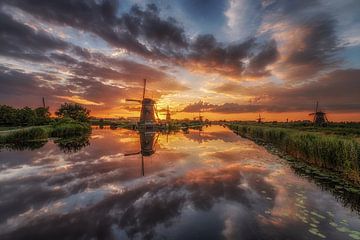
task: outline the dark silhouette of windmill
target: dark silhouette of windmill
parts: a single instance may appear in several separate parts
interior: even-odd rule
[[[319,109],[319,104],[317,100],[315,107],[315,111],[314,112],[309,114],[309,116],[313,116],[313,123],[316,125],[324,125],[329,122],[328,121],[328,120],[325,112],[324,112]]]
[[[166,122],[171,122],[172,118],[171,116],[172,116],[179,112],[178,110],[174,111],[171,111],[169,107],[170,106],[167,106],[166,113],[162,113],[161,115],[165,115],[166,117]]]
[[[42,99],[43,108],[46,108],[45,99],[43,96]]]
[[[258,123],[262,123],[262,120],[266,118],[262,118],[260,114],[259,113],[259,117],[256,119]]]
[[[166,115],[166,122],[170,122],[171,120],[171,113],[169,107],[170,106],[167,106],[166,113],[164,114],[160,114],[162,115]]]
[[[199,113],[199,117],[198,118],[200,122],[203,122],[203,115],[201,115],[201,110],[202,110],[200,107]]]
[[[154,116],[158,114],[157,113],[155,106],[156,102],[153,99],[149,98],[145,98],[146,90],[146,79],[144,79],[143,95],[141,100],[137,99],[126,99],[126,101],[128,101],[137,102],[141,104],[141,108],[139,126],[142,128],[150,128],[155,126],[159,117],[157,115],[157,118]]]

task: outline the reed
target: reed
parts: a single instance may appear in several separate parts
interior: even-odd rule
[[[49,134],[49,127],[43,126],[39,127],[34,127],[23,129],[16,130],[12,131],[7,134],[0,136],[0,143],[17,143],[35,140],[43,140],[48,138]]]
[[[9,131],[4,134],[0,134],[0,144],[22,143],[30,141],[34,141],[45,140],[51,137],[60,138],[75,137],[82,136],[91,132],[91,128],[89,124],[80,122],[72,121],[74,122],[61,122],[51,125],[41,126],[37,126],[26,128]]]
[[[85,134],[87,134],[91,132],[91,128],[89,124],[85,123],[77,122],[69,122],[71,123],[66,123],[58,124],[54,125],[52,130],[51,132],[51,136],[54,137],[58,138],[71,137],[81,136]]]
[[[245,125],[233,124],[234,125],[229,125],[230,129],[242,136],[255,140],[270,143],[287,154],[296,158],[318,166],[324,168],[340,172],[347,178],[359,184],[360,182],[360,144],[356,140],[335,135],[327,135],[316,133],[307,132],[291,129]]]

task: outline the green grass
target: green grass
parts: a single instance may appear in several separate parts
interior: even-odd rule
[[[229,126],[233,131],[245,137],[264,142],[270,143],[287,154],[296,158],[324,168],[341,172],[347,178],[357,183],[360,183],[360,143],[352,138],[335,135],[326,135],[319,133],[308,132],[295,129],[281,128],[266,126],[257,126],[234,124]]]
[[[52,125],[30,127],[7,131],[2,131],[6,133],[0,135],[0,144],[19,143],[31,141],[47,140],[50,137],[60,138],[80,136],[87,134],[91,132],[91,126],[85,123],[75,122],[59,122]]]
[[[37,140],[43,140],[48,138],[50,129],[48,128],[50,127],[36,126],[38,127],[33,127],[16,130],[10,131],[6,134],[0,136],[0,143],[10,143],[23,142]]]
[[[53,126],[53,128],[51,132],[51,136],[54,137],[60,138],[65,137],[71,137],[80,136],[85,134],[90,133],[91,129],[90,125],[89,125],[85,123],[64,123],[62,124],[58,124]]]

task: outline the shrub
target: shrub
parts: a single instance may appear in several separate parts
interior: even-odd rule
[[[68,123],[61,122],[63,123],[58,123],[54,124],[53,129],[51,135],[53,137],[60,137],[58,138],[67,137],[80,136],[91,132],[91,126],[85,123],[73,122],[66,122]]]

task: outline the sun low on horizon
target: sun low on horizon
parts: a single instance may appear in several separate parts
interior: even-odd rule
[[[138,117],[140,108],[139,104],[125,99],[140,99],[143,94],[143,79],[147,79],[145,96],[154,99],[159,113],[165,113],[168,107],[174,119],[193,118],[201,114],[209,120],[254,120],[261,114],[266,121],[289,121],[310,119],[309,113],[314,112],[315,102],[319,102],[319,108],[326,113],[330,121],[360,121],[360,1],[354,0],[254,0],[182,0],[176,1],[156,0],[150,1],[124,0],[52,1],[40,0],[1,0],[0,5],[0,104],[16,107],[41,107],[43,97],[53,114],[63,102],[78,103],[91,110],[91,116],[102,118]]]

